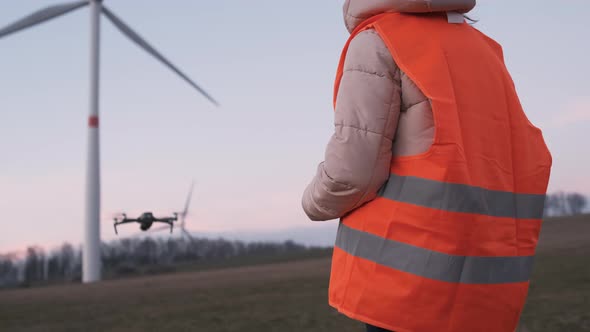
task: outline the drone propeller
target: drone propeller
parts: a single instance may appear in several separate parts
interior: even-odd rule
[[[113,213],[111,216],[111,220],[112,218],[115,222],[119,222],[127,218],[127,217],[126,213],[121,212],[119,213]]]

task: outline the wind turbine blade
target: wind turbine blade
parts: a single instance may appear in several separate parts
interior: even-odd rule
[[[87,5],[90,2],[86,1],[79,1],[70,3],[55,5],[39,10],[7,26],[0,29],[0,39],[6,36],[52,19],[65,14]]]
[[[191,184],[185,205],[182,213],[183,219],[187,215],[189,207],[191,200],[194,187],[194,180]]]
[[[211,102],[215,105],[219,106],[218,102],[186,75],[162,55],[146,41],[141,37],[126,24],[107,8],[103,5],[102,10],[106,17],[126,36],[147,52],[157,59],[182,78]]]

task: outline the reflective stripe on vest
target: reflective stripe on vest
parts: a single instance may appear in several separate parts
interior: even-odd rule
[[[446,282],[472,284],[492,284],[524,282],[529,280],[532,270],[534,256],[492,257],[481,257],[449,255],[395,241],[382,238],[369,233],[356,230],[341,223],[337,232],[336,246],[351,255],[385,266],[422,277]]]
[[[514,332],[526,299],[539,234],[551,164],[551,157],[539,130],[528,121],[521,107],[512,81],[505,67],[500,46],[467,24],[448,24],[445,14],[419,15],[388,13],[373,17],[356,28],[343,51],[334,87],[334,101],[336,105],[348,46],[356,35],[366,29],[375,29],[385,43],[400,70],[411,79],[431,102],[436,135],[430,151],[417,156],[396,157],[391,161],[390,177],[374,200],[353,211],[342,219],[337,234],[330,278],[330,304],[350,317],[392,331],[443,332]]]
[[[389,179],[380,192],[379,196],[392,200],[430,208],[454,212],[471,213],[499,217],[508,217],[520,219],[540,219],[543,215],[545,195],[527,194],[517,194],[509,192],[490,190],[484,188],[462,184],[448,183],[410,176],[399,176],[395,174],[391,174]]]

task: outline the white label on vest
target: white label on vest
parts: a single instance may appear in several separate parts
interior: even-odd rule
[[[455,12],[447,12],[448,22],[448,23],[455,24],[461,24],[465,22],[464,16],[462,14]]]

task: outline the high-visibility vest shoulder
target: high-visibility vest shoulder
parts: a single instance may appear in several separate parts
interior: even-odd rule
[[[362,23],[351,36],[349,43],[360,32],[369,28],[375,29],[384,41],[397,65],[421,90],[431,102],[436,133],[432,147],[425,153],[414,156],[392,158],[390,177],[376,199],[352,212],[341,220],[334,249],[329,295],[330,304],[341,312],[355,319],[390,330],[405,332],[511,332],[515,330],[527,296],[534,257],[542,221],[544,203],[552,160],[539,129],[531,124],[522,109],[512,80],[505,66],[500,45],[467,24],[449,24],[444,15],[416,15],[386,13]],[[345,46],[338,72],[335,87],[335,104],[347,50]]]

